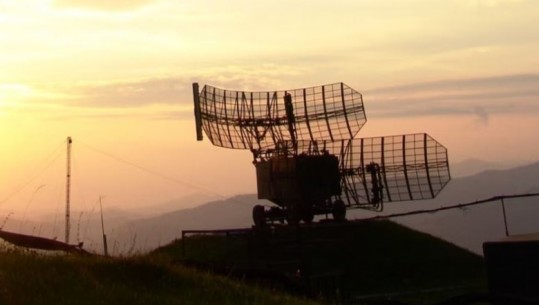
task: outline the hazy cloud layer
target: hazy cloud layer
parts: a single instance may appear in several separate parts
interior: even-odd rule
[[[368,117],[403,117],[445,115],[464,115],[475,116],[480,123],[488,124],[490,115],[505,113],[539,113],[539,74],[521,74],[495,77],[464,79],[445,80],[371,89],[363,91],[365,105]],[[77,117],[136,117],[143,116],[148,119],[187,119],[192,117],[192,81],[198,81],[202,87],[208,79],[210,85],[233,90],[246,90],[291,89],[276,81],[279,77],[266,76],[257,78],[248,72],[222,74],[218,77],[202,76],[194,78],[180,77],[158,78],[139,81],[84,85],[63,88],[57,87],[45,89],[54,92],[62,92],[61,104],[82,109],[92,109],[91,113],[77,115]],[[159,109],[146,114],[143,111],[157,105]]]
[[[494,77],[438,81],[412,84],[367,90],[364,96],[367,114],[386,117],[399,117],[423,115],[461,115],[466,114],[476,116],[481,123],[488,123],[489,115],[501,113],[539,113],[539,74],[522,74]]]
[[[180,78],[170,77],[172,78],[159,78],[137,81],[100,84],[89,84],[65,87],[61,86],[42,88],[47,91],[60,92],[64,95],[63,104],[70,106],[105,108],[125,108],[155,105],[178,104],[182,97],[191,95],[192,88],[190,79]]]
[[[517,74],[512,75],[489,77],[464,79],[442,80],[430,82],[425,82],[396,86],[377,88],[369,90],[370,93],[377,93],[382,92],[386,93],[395,92],[411,92],[429,90],[443,90],[459,88],[460,89],[482,89],[503,88],[507,89],[524,88],[537,88],[537,84],[539,84],[539,74]]]
[[[155,1],[151,0],[55,0],[54,3],[57,7],[64,8],[79,8],[95,10],[112,11],[117,11],[128,10],[140,7]]]
[[[192,111],[183,110],[160,110],[158,111],[151,111],[146,113],[138,111],[124,111],[120,112],[108,111],[103,111],[91,113],[85,113],[81,111],[73,113],[57,114],[46,117],[48,120],[53,121],[81,120],[96,120],[94,119],[105,120],[132,119],[141,120],[192,120],[193,116]]]
[[[255,68],[248,68],[237,66],[230,66],[212,69],[190,77],[180,76],[156,78],[130,81],[73,85],[60,84],[36,87],[38,92],[45,92],[49,95],[63,97],[59,99],[54,99],[55,103],[60,103],[67,106],[101,108],[120,108],[139,107],[153,105],[192,105],[192,82],[198,82],[201,86],[208,84],[218,87],[233,90],[262,91],[276,89],[291,89],[282,83],[281,79],[303,73],[300,69],[278,65],[261,65]],[[43,95],[33,101],[37,102],[43,101]],[[263,69],[262,73],[259,69]]]

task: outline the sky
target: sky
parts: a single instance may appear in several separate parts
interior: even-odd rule
[[[450,162],[460,162],[472,158],[495,162],[531,162],[539,160],[539,147],[536,143],[539,125],[539,4],[534,0],[384,0],[282,1],[210,0],[188,1],[166,0],[0,0],[0,216],[25,217],[38,210],[62,212],[65,199],[66,137],[72,136],[72,205],[81,209],[94,209],[101,195],[107,207],[131,209],[159,204],[194,193],[204,193],[222,197],[256,192],[255,173],[250,152],[212,147],[208,141],[196,142],[192,103],[191,82],[238,90],[280,90],[314,86],[342,81],[363,94],[368,122],[358,136],[390,135],[425,131],[448,148]]]

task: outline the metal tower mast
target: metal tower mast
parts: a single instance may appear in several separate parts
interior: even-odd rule
[[[71,137],[67,137],[67,163],[66,186],[66,208],[65,231],[65,243],[69,243],[70,227],[70,189],[71,167],[71,147],[72,141]]]

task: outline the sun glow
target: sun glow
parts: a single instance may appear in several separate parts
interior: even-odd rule
[[[11,83],[0,83],[0,101],[5,102],[9,102],[10,100],[14,100],[24,98],[30,96],[32,93],[32,88],[28,86],[23,84]]]
[[[192,81],[228,89],[254,91],[293,89],[342,81],[364,94],[368,122],[360,134],[366,136],[412,132],[428,132],[449,149],[452,160],[484,156],[494,159],[527,158],[538,152],[529,142],[539,131],[537,99],[539,56],[539,29],[536,25],[539,15],[535,1],[462,0],[456,1],[399,0],[377,1],[283,1],[201,0],[195,2],[170,0],[100,1],[78,0],[0,0],[0,139],[0,181],[6,181],[0,191],[10,189],[17,173],[25,172],[57,142],[69,136],[151,168],[158,167],[168,175],[200,181],[201,185],[225,192],[255,192],[249,155],[213,148],[208,144],[195,142],[192,106]],[[147,185],[148,201],[161,201],[179,194],[154,191],[162,186],[157,182]],[[127,179],[119,174],[116,180],[98,174],[89,184],[113,185]],[[501,139],[522,149],[502,152],[495,148]],[[502,127],[515,132],[501,137]],[[94,156],[84,160],[90,165]],[[112,200],[114,188],[108,194]],[[131,194],[125,193],[127,203]]]

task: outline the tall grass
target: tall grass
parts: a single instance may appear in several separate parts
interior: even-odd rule
[[[313,304],[312,301],[302,299],[252,286],[221,277],[199,272],[179,265],[172,265],[159,260],[141,256],[126,258],[106,258],[97,256],[55,255],[46,255],[3,247],[0,251],[0,304],[92,304],[238,304]]]
[[[278,285],[271,285],[280,291],[264,289],[259,284],[267,282],[257,279],[258,286],[248,284],[249,277],[238,280],[194,270],[185,266],[185,262],[195,260],[217,267],[226,266],[226,272],[262,270],[265,266],[275,273],[287,273],[289,265],[276,264],[297,256],[308,272],[300,278],[311,288],[320,286],[320,292],[327,291],[329,300],[357,300],[373,294],[408,303],[434,303],[462,293],[484,289],[485,277],[482,258],[428,235],[413,231],[390,222],[374,222],[350,226],[318,227],[298,232],[292,229],[276,230],[269,241],[265,241],[258,236],[250,240],[242,236],[220,237],[213,236],[195,237],[163,247],[147,255],[135,255],[111,258],[57,254],[44,254],[7,247],[0,248],[0,304],[185,304],[316,304],[315,301],[299,298],[283,293]],[[296,238],[299,232],[302,239],[299,247],[279,246],[280,242]],[[422,291],[440,289],[438,293],[427,295]],[[443,290],[455,287],[464,287],[459,290]],[[185,254],[182,246],[187,246]]]

